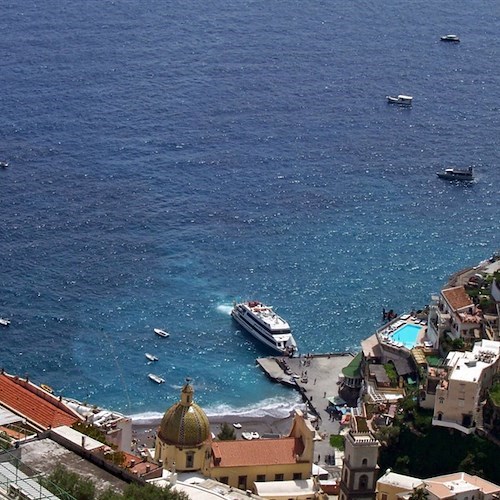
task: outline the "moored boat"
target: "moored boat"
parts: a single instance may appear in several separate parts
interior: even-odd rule
[[[165,379],[155,374],[151,373],[149,373],[148,376],[149,379],[157,383],[158,384],[165,383]]]
[[[297,350],[297,345],[293,336],[289,325],[284,319],[274,312],[272,307],[257,301],[249,301],[235,304],[231,312],[231,316],[248,332],[255,338],[267,346],[283,355],[293,356]]]
[[[446,34],[448,35],[441,36],[440,40],[442,41],[449,42],[460,42],[460,40],[458,36],[454,34]]]
[[[159,358],[153,354],[147,353],[145,353],[145,356],[148,360],[153,362],[158,361]]]
[[[437,172],[438,178],[446,180],[461,181],[465,181],[469,182],[474,180],[474,176],[473,167],[469,167],[468,169],[458,169],[454,167],[450,167],[441,172]]]
[[[0,318],[0,325],[5,326],[9,326],[10,324],[10,320],[4,318]]]
[[[0,161],[0,168],[7,168],[9,165],[9,163],[5,161]]]
[[[393,104],[397,104],[403,106],[411,106],[412,104],[413,97],[412,96],[404,95],[399,95],[397,96],[386,96],[387,102]]]
[[[155,328],[154,331],[155,333],[161,337],[168,337],[169,335],[169,333],[164,330],[159,328]]]

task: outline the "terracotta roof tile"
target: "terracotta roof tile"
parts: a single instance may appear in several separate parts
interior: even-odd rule
[[[63,425],[71,426],[74,423],[83,419],[62,404],[57,397],[51,395],[34,385],[22,379],[4,373],[0,373],[0,403],[7,407],[12,411],[22,416],[34,425],[42,429],[46,429]]]
[[[443,290],[441,292],[445,299],[453,310],[456,311],[464,308],[473,306],[474,305],[472,301],[466,292],[464,287],[460,286]]]
[[[213,452],[213,456],[221,459],[216,461],[215,466],[224,467],[249,466],[283,464],[293,464],[297,462],[297,455],[303,454],[304,448],[303,441],[299,438],[288,437],[277,439],[259,439],[248,441],[239,440],[229,441],[218,441],[212,443]]]

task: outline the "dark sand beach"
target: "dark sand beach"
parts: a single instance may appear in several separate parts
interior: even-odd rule
[[[216,437],[219,432],[223,423],[227,423],[231,425],[237,423],[241,424],[241,428],[233,428],[238,439],[240,439],[243,432],[257,432],[260,436],[267,435],[273,435],[286,436],[290,432],[293,420],[293,411],[289,416],[284,418],[278,418],[270,416],[256,417],[247,418],[236,415],[228,415],[210,416],[209,420],[212,432]],[[145,424],[133,424],[133,436],[139,446],[144,446],[149,448],[154,447],[154,444],[157,430],[161,421],[160,419],[156,422]]]

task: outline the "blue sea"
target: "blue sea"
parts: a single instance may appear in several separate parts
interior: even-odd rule
[[[280,415],[299,402],[295,392],[269,382],[254,362],[257,357],[272,355],[236,326],[229,315],[233,300],[257,299],[271,305],[290,322],[302,353],[358,351],[361,341],[380,326],[382,307],[402,313],[425,306],[453,272],[480,263],[500,248],[500,11],[485,0],[388,2],[222,0],[191,1],[88,0],[80,3],[63,0],[3,0],[0,4],[2,70],[0,74],[0,159],[11,164],[0,172],[1,225],[0,315],[13,323],[0,331],[1,365],[7,371],[53,387],[56,393],[144,418],[159,415],[176,400],[186,376],[193,380],[196,401],[210,414]],[[476,167],[477,181],[467,186],[436,179],[436,171],[451,165]],[[386,104],[386,95],[412,94],[414,106],[405,109]],[[166,385],[156,385],[146,377],[150,371],[165,377]],[[443,43],[440,35],[458,33],[462,43]],[[156,326],[170,331],[169,339],[161,339],[152,332]],[[150,366],[143,353],[155,353],[160,361]]]

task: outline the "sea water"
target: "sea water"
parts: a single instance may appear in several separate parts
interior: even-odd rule
[[[4,0],[0,5],[1,67],[0,157],[11,165],[0,171],[1,314],[13,323],[0,331],[2,367],[9,372],[51,385],[57,393],[146,418],[160,414],[179,397],[179,390],[187,377],[193,381],[196,401],[210,413],[284,414],[299,401],[296,392],[267,381],[254,359],[272,354],[232,322],[229,314],[234,300],[257,299],[271,305],[291,324],[301,353],[357,351],[361,341],[380,326],[382,307],[402,313],[425,306],[453,272],[487,258],[500,247],[499,186],[500,17],[488,1],[416,2],[263,1],[145,2],[131,0],[71,2],[65,1]],[[477,181],[465,186],[436,179],[436,171],[451,165],[476,167]],[[404,109],[386,104],[386,94],[412,94],[413,107]],[[461,36],[461,44],[440,43],[439,36],[451,32]],[[146,377],[151,371],[167,379],[158,386]],[[152,332],[157,327],[170,331],[166,340]],[[153,352],[160,360],[151,365],[143,353]]]

